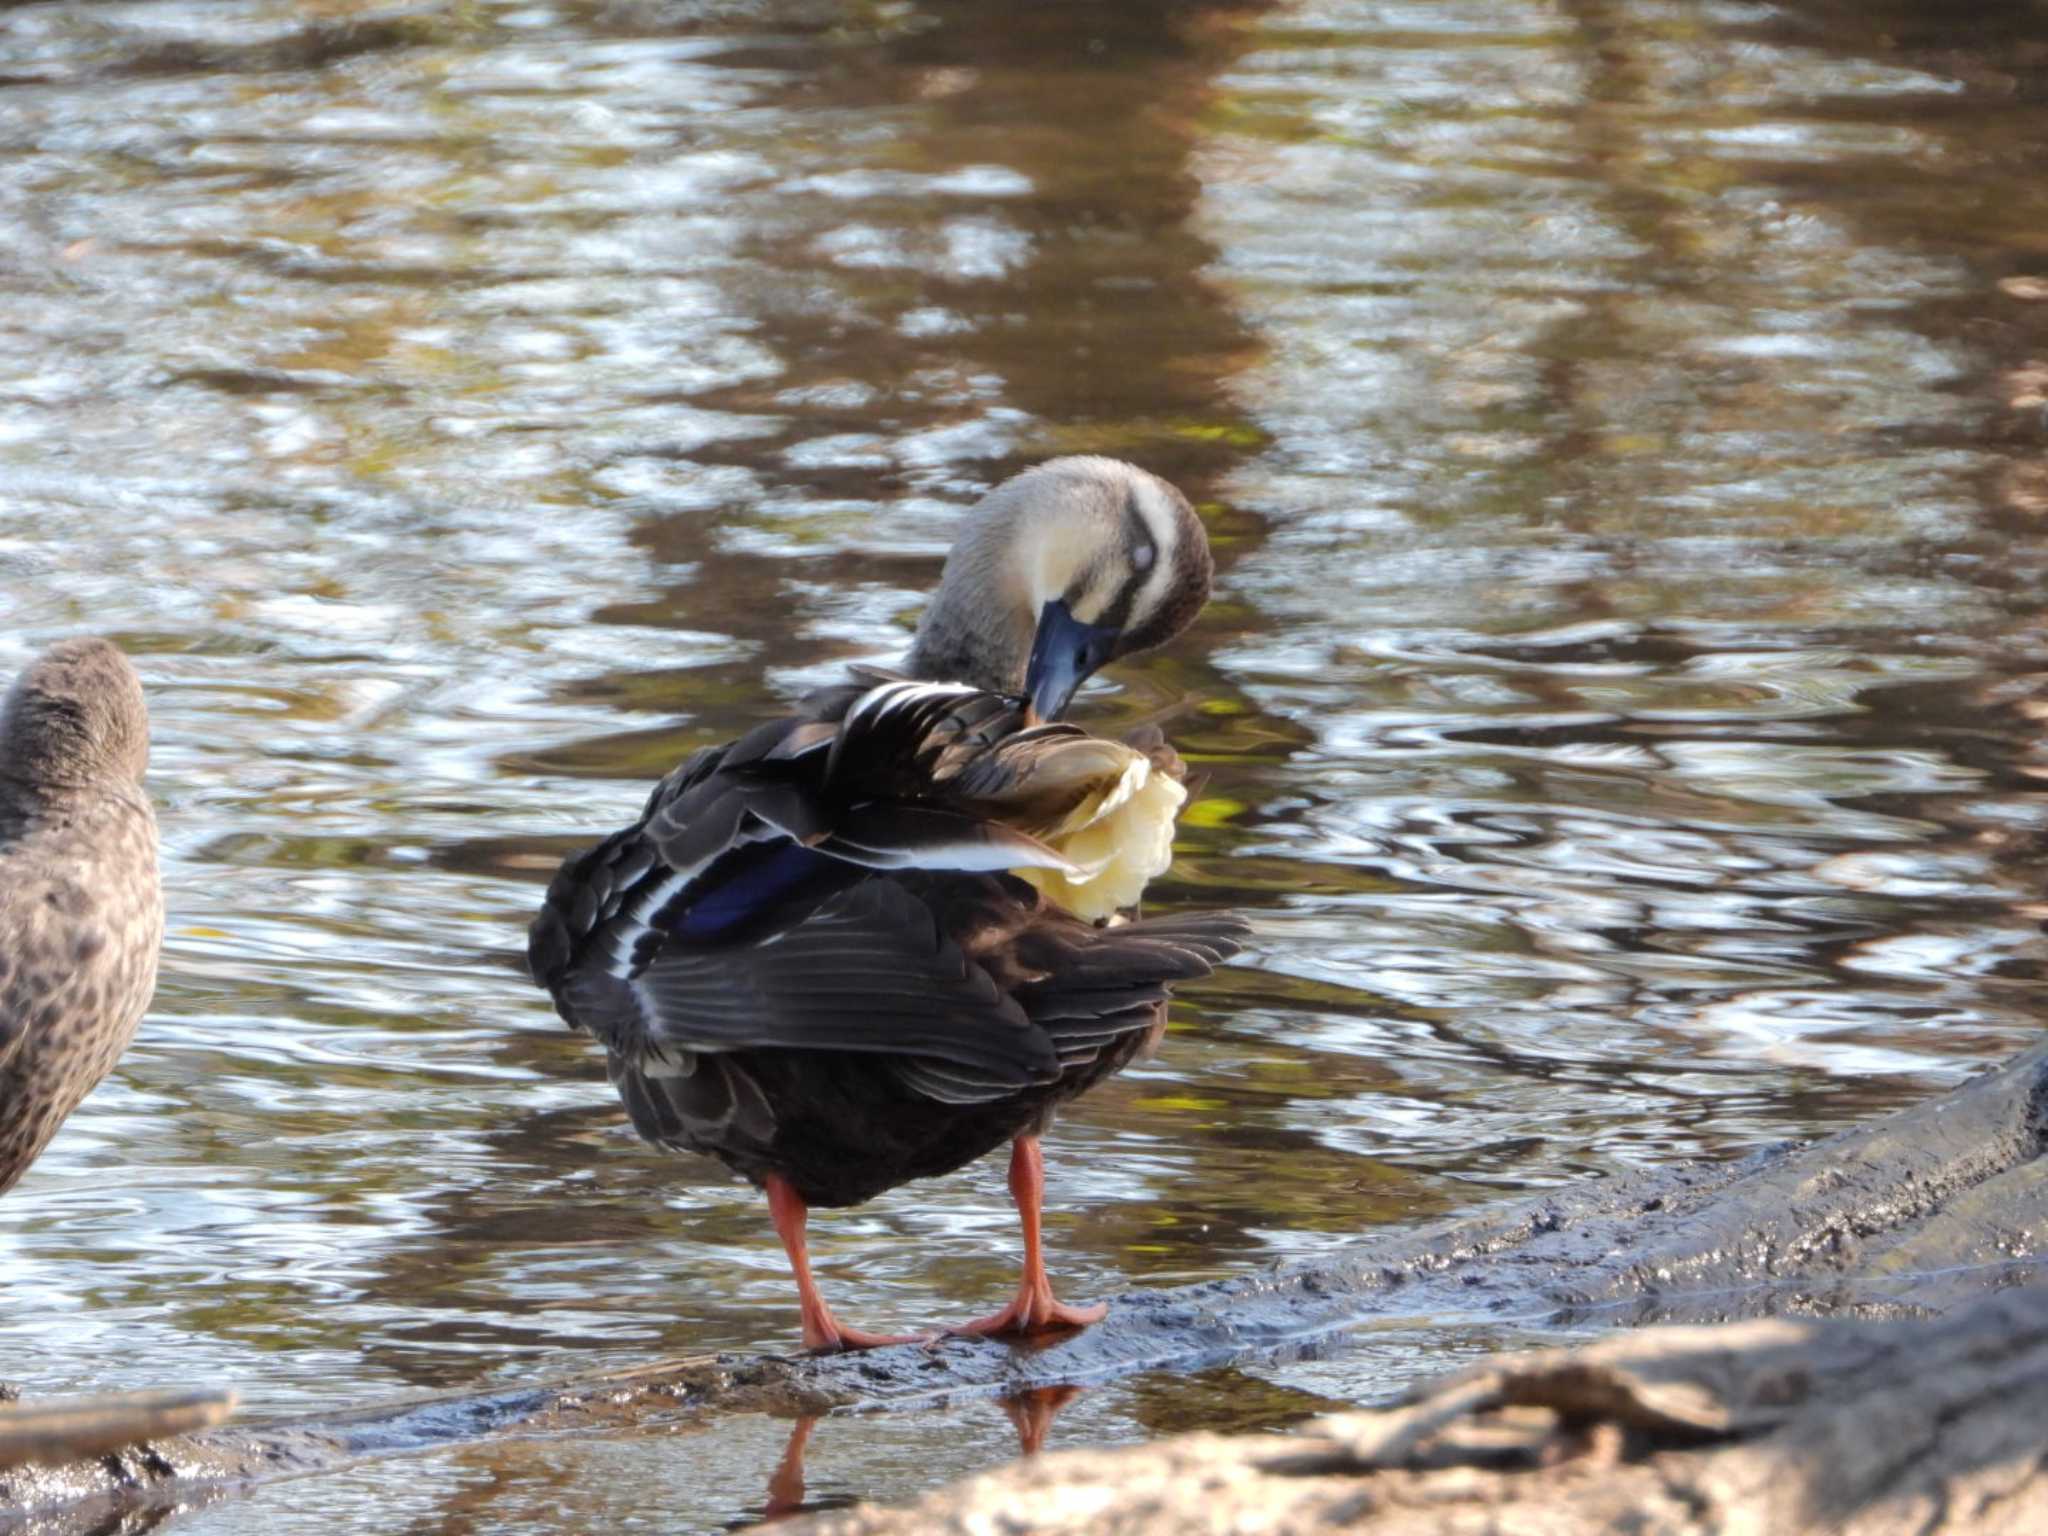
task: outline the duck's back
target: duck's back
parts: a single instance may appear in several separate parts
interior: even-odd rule
[[[607,1044],[611,1076],[642,1135],[666,1145],[713,1153],[757,1181],[778,1172],[812,1205],[851,1204],[907,1179],[945,1173],[1042,1121],[1053,1106],[1126,1063],[1160,1027],[1168,985],[1204,973],[1239,946],[1232,918],[1157,919],[1105,928],[1063,911],[1015,871],[1087,885],[1107,861],[1081,866],[1046,839],[1110,803],[1131,804],[1144,756],[1064,726],[1030,726],[1017,700],[954,685],[902,684],[838,690],[730,745],[701,752],[657,787],[638,822],[563,866],[531,931],[530,964],[566,1019]]]
[[[80,1100],[104,1077],[131,1039],[154,989],[163,922],[154,815],[138,790],[123,788],[51,795],[27,793],[12,785],[0,798],[0,1192],[15,1183]]]

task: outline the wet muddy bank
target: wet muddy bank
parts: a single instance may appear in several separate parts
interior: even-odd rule
[[[332,1413],[245,1423],[157,1440],[137,1449],[0,1473],[0,1521],[35,1516],[37,1530],[94,1529],[268,1480],[329,1470],[363,1460],[487,1438],[617,1432],[749,1412],[801,1419],[838,1411],[883,1411],[1108,1380],[1152,1369],[1190,1370],[1234,1360],[1336,1351],[1356,1330],[1397,1325],[1418,1328],[1492,1318],[1558,1327],[1716,1321],[1776,1315],[1888,1318],[1935,1315],[2038,1277],[2040,1237],[2048,1223],[2048,1044],[1935,1100],[1810,1144],[1771,1149],[1731,1163],[1691,1164],[1599,1181],[1463,1219],[1362,1238],[1339,1256],[1231,1280],[1120,1295],[1103,1325],[1030,1350],[966,1339],[831,1358],[712,1354],[492,1392],[453,1394]]]
[[[1936,1320],[1766,1320],[1707,1327],[1657,1327],[1583,1348],[1504,1356],[1411,1392],[1390,1410],[1331,1416],[1289,1437],[1199,1434],[1119,1451],[1085,1451],[1026,1461],[939,1492],[904,1510],[862,1509],[789,1527],[810,1536],[936,1536],[999,1529],[1013,1536],[1175,1536],[1204,1530],[1250,1536],[1331,1529],[1405,1534],[1540,1530],[1554,1536],[1620,1531],[1688,1536],[1739,1530],[1853,1536],[2021,1536],[2048,1524],[2048,1464],[2041,1455],[2041,1425],[2048,1420],[2048,1288],[2035,1287],[1975,1300]]]

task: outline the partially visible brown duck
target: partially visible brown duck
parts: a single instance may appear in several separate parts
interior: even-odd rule
[[[164,918],[158,877],[156,822],[141,783],[148,756],[148,713],[137,674],[117,648],[100,639],[62,641],[24,671],[0,709],[0,1192],[14,1185],[84,1096],[103,1078],[130,1040],[153,992]]]
[[[638,822],[563,864],[531,929],[529,964],[565,1019],[605,1042],[611,1077],[641,1135],[663,1146],[713,1154],[764,1188],[799,1287],[805,1345],[828,1350],[895,1342],[839,1324],[812,1283],[803,1236],[808,1206],[852,1206],[902,1182],[948,1173],[1007,1141],[1025,1242],[1025,1278],[1010,1306],[957,1332],[1029,1333],[1094,1321],[1104,1310],[1059,1304],[1046,1277],[1039,1236],[1044,1173],[1037,1140],[1056,1107],[1122,1067],[1160,1037],[1171,984],[1201,976],[1239,948],[1244,926],[1229,916],[1120,918],[1170,861],[1173,819],[1184,798],[1178,758],[1162,744],[1123,745],[1050,720],[1103,661],[1171,639],[1202,606],[1212,569],[1200,522],[1172,486],[1125,463],[1085,457],[1050,462],[1004,483],[971,512],[906,664],[912,677],[831,688],[732,744],[699,752],[656,787]]]

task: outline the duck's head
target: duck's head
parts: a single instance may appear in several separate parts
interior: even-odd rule
[[[57,643],[23,671],[0,708],[0,775],[36,789],[106,787],[141,783],[148,761],[148,716],[142,686],[132,666],[119,649],[101,638],[78,638]]]
[[[989,690],[1026,694],[1040,718],[1057,718],[1087,677],[1110,660],[1164,644],[1185,629],[1207,599],[1214,567],[1203,527],[1185,497],[1171,484],[1128,463],[1101,457],[1069,457],[1048,461],[1005,481],[973,508],[947,560],[939,589],[921,622],[906,667],[917,677],[967,682]]]

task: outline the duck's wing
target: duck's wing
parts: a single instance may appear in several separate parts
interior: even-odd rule
[[[571,980],[562,1002],[592,1022],[608,1045],[609,1074],[640,1134],[657,1143],[694,1148],[771,1143],[778,1114],[737,1051],[777,1047],[872,1053],[882,1056],[895,1079],[921,1096],[947,1104],[987,1103],[1057,1080],[1065,1069],[1059,1046],[936,921],[931,906],[894,879],[867,877],[767,941],[734,948],[665,947],[624,990],[585,977]],[[598,1020],[628,1001],[609,1029]]]
[[[778,1047],[901,1054],[928,1059],[998,1094],[1057,1076],[1056,1056],[1046,1039],[947,934],[930,905],[877,874],[905,869],[979,873],[1028,865],[1073,869],[1066,860],[1022,833],[935,806],[853,798],[825,772],[824,751],[845,732],[842,724],[796,718],[765,727],[729,746],[698,754],[656,788],[640,822],[566,863],[552,884],[529,937],[529,964],[570,1024],[589,1029],[628,1061]]]
[[[958,684],[898,681],[868,689],[848,703],[826,760],[826,776],[835,793],[856,804],[912,805],[1051,845],[1121,804],[1158,770],[1179,781],[1181,760],[1162,742],[1131,745],[1092,735],[1066,722],[1034,723],[1023,700]],[[1072,874],[1043,858],[1018,857],[998,867],[1047,869]],[[935,867],[914,859],[890,867]]]
[[[665,944],[643,969],[626,979],[593,968],[572,973],[558,993],[565,1010],[624,1055],[659,1059],[680,1054],[782,1048],[913,1055],[949,1064],[981,1081],[1014,1089],[1057,1076],[1055,1053],[1018,1004],[942,930],[929,907],[891,880],[861,879],[786,926],[744,943]]]
[[[1050,799],[1062,803],[1145,760],[1068,726],[1028,726],[1019,701],[958,685],[894,682],[821,700],[819,712],[776,722],[686,762],[651,794],[640,822],[563,865],[532,928],[529,962],[566,1020],[602,1038],[629,1076],[680,1083],[697,1057],[768,1048],[877,1053],[899,1058],[903,1080],[932,1097],[972,1103],[1047,1082],[1106,1038],[1147,1023],[1170,982],[1203,973],[1228,950],[1192,931],[1140,925],[1105,931],[1054,914],[1066,940],[1037,939],[1038,963],[1016,973],[1006,946],[1018,920],[1041,906],[1002,874],[1027,867],[1079,878],[1087,872],[1018,826],[1012,815]]]
[[[732,743],[699,751],[655,786],[637,822],[562,864],[529,931],[528,960],[533,979],[554,992],[570,973],[597,966],[625,978],[639,974],[669,938],[710,942],[796,920],[865,872],[919,869],[976,872],[1030,867],[1073,871],[1071,862],[1020,830],[919,796],[915,754],[937,755],[970,726],[950,711],[879,709],[840,719],[797,716],[771,722]],[[839,711],[866,698],[857,690],[832,702]],[[947,696],[996,701],[971,689],[948,689]],[[851,758],[840,756],[848,739],[856,746]]]
[[[558,870],[528,931],[527,964],[534,981],[552,992],[632,905],[647,898],[647,883],[662,861],[659,851],[644,834],[649,820],[662,806],[681,800],[717,772],[730,746],[701,749],[659,782],[651,793],[639,821],[565,861]]]
[[[1053,1042],[1064,1070],[1085,1064],[1119,1037],[1152,1027],[1173,985],[1208,976],[1216,966],[1240,951],[1250,932],[1243,920],[1227,914],[1170,914],[1102,928],[1066,919],[1033,922],[1016,938],[1014,962],[1027,977],[1011,993],[1026,1014]]]
[[[983,931],[987,951],[970,934],[962,943],[983,962],[1034,1027],[1052,1045],[1061,1076],[1086,1068],[1115,1043],[1159,1027],[1170,990],[1179,983],[1200,978],[1240,950],[1250,931],[1240,919],[1225,915],[1166,916],[1103,928],[1082,922],[1044,903],[1019,913],[1010,894],[990,892],[990,905],[1012,908]],[[949,1102],[976,1102],[996,1095],[980,1091],[978,1083],[959,1083],[944,1064],[914,1060],[897,1065],[898,1078],[927,1096]]]
[[[895,680],[868,689],[850,702],[841,718],[826,770],[828,778],[847,797],[917,802],[954,794],[957,775],[992,749],[1028,729],[1025,701],[962,684]],[[1072,727],[1054,728],[1077,737],[1083,735]]]

